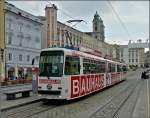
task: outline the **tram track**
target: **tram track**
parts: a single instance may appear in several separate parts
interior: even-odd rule
[[[93,99],[94,96],[93,95],[89,97],[87,97],[87,99],[79,100],[78,102],[74,102],[70,104],[64,105],[60,105],[60,108],[58,105],[54,105],[50,103],[47,105],[42,103],[44,102],[40,101],[40,102],[33,104],[29,104],[29,106],[25,106],[27,105],[20,107],[11,109],[4,111],[6,116],[1,118],[58,118],[66,116],[66,117],[71,118],[77,118],[76,115],[77,114],[86,110],[91,106],[92,103],[93,107],[98,106],[98,105],[95,105],[94,102],[88,103]],[[115,88],[111,94],[109,91],[109,95],[105,94],[111,89],[106,89],[106,92],[104,95],[103,92],[99,92],[104,96],[108,96],[108,100],[110,97],[110,99],[106,104],[104,103],[102,107],[98,108],[98,110],[93,112],[90,116],[90,118],[116,118],[118,117],[118,113],[122,107],[130,97],[136,88],[139,84],[139,81],[135,81],[134,76],[133,74],[130,78],[130,80],[124,81],[123,83],[119,84],[119,89],[117,86],[111,87],[109,88]],[[102,97],[98,97],[100,95],[96,94],[93,94],[96,96],[99,98],[98,101]],[[85,110],[76,110],[80,107]],[[133,104],[133,108],[135,107]],[[125,95],[121,94],[124,93]],[[91,99],[91,100],[88,99],[93,98]],[[118,96],[123,96],[121,97]],[[87,116],[86,118],[88,118]],[[118,89],[120,90],[117,90]]]
[[[133,115],[136,105],[137,102],[139,97],[141,88],[142,88],[142,84],[140,83],[138,83],[136,87],[135,85],[135,87],[131,92],[127,98],[126,98],[118,109],[115,113],[113,117],[114,118],[120,118],[122,116],[131,118]],[[126,110],[122,112],[121,110]]]
[[[53,105],[49,103],[46,105],[47,104],[42,101],[38,101],[40,102],[33,103],[26,105],[21,106],[16,108],[5,110],[2,111],[2,118],[27,118],[41,113],[52,109],[57,107],[59,105]]]
[[[137,87],[139,89],[141,88],[137,86],[141,86],[140,83],[139,79],[138,81],[134,83],[133,81],[131,84],[130,84],[122,91],[117,95],[112,98],[108,101],[101,107],[94,112],[88,117],[91,118],[116,118],[118,117],[118,113],[120,110],[124,105],[127,101],[132,95]],[[133,106],[133,110],[135,106],[134,106],[135,104],[133,103],[134,104]],[[130,111],[133,112],[133,111],[134,110]]]

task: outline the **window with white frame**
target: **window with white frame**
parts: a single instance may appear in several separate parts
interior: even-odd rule
[[[24,23],[18,23],[19,28],[19,32],[22,32],[23,24]]]
[[[12,44],[12,35],[9,34],[8,37],[8,44]]]
[[[11,61],[12,61],[12,53],[9,53],[8,56],[8,60]]]
[[[27,55],[27,62],[31,61],[30,60],[30,55]]]
[[[11,30],[12,30],[12,19],[7,19],[7,23],[6,24],[8,29]]]
[[[23,55],[19,54],[19,61],[22,61],[22,56]]]
[[[36,37],[35,40],[36,43],[39,43],[40,41],[39,37]]]

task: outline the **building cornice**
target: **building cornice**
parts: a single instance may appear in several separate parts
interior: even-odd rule
[[[26,47],[19,47],[16,45],[6,45],[7,50],[9,48],[18,50],[27,51],[40,53],[41,49],[38,49]]]
[[[41,22],[41,19],[36,16],[33,15],[14,6],[14,5],[8,3],[5,3],[5,12],[9,12],[17,15],[26,19],[34,22],[40,24],[40,25],[43,25],[43,23]],[[12,9],[16,9],[18,11],[16,12],[12,10]],[[18,12],[23,13],[20,15],[20,14],[18,14]],[[9,9],[7,7],[10,7],[11,9]],[[34,17],[34,19],[30,17]],[[27,16],[24,15],[27,15]],[[27,16],[28,16],[28,17]],[[36,20],[37,19],[37,20]]]

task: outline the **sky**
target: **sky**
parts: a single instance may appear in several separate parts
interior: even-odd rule
[[[111,2],[105,1],[9,1],[7,2],[11,3],[17,7],[32,14],[37,16],[40,15],[45,15],[45,11],[44,10],[46,5],[49,4],[54,4],[57,6],[58,10],[58,16],[57,14],[58,21],[63,22],[61,23],[66,23],[67,20],[76,19],[81,19],[85,21],[78,24],[74,27],[80,31],[87,32],[92,32],[92,22],[94,15],[97,11],[103,21],[105,28],[105,41],[109,43],[117,44],[126,45],[128,44],[129,40],[131,40],[136,43],[137,39],[142,39],[144,43],[149,37],[149,2],[147,1],[109,1]]]

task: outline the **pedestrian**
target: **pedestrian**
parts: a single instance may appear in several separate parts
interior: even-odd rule
[[[142,72],[141,77],[142,80],[144,77],[143,78],[144,72]]]
[[[143,74],[143,78],[146,79],[146,71],[144,71]]]

